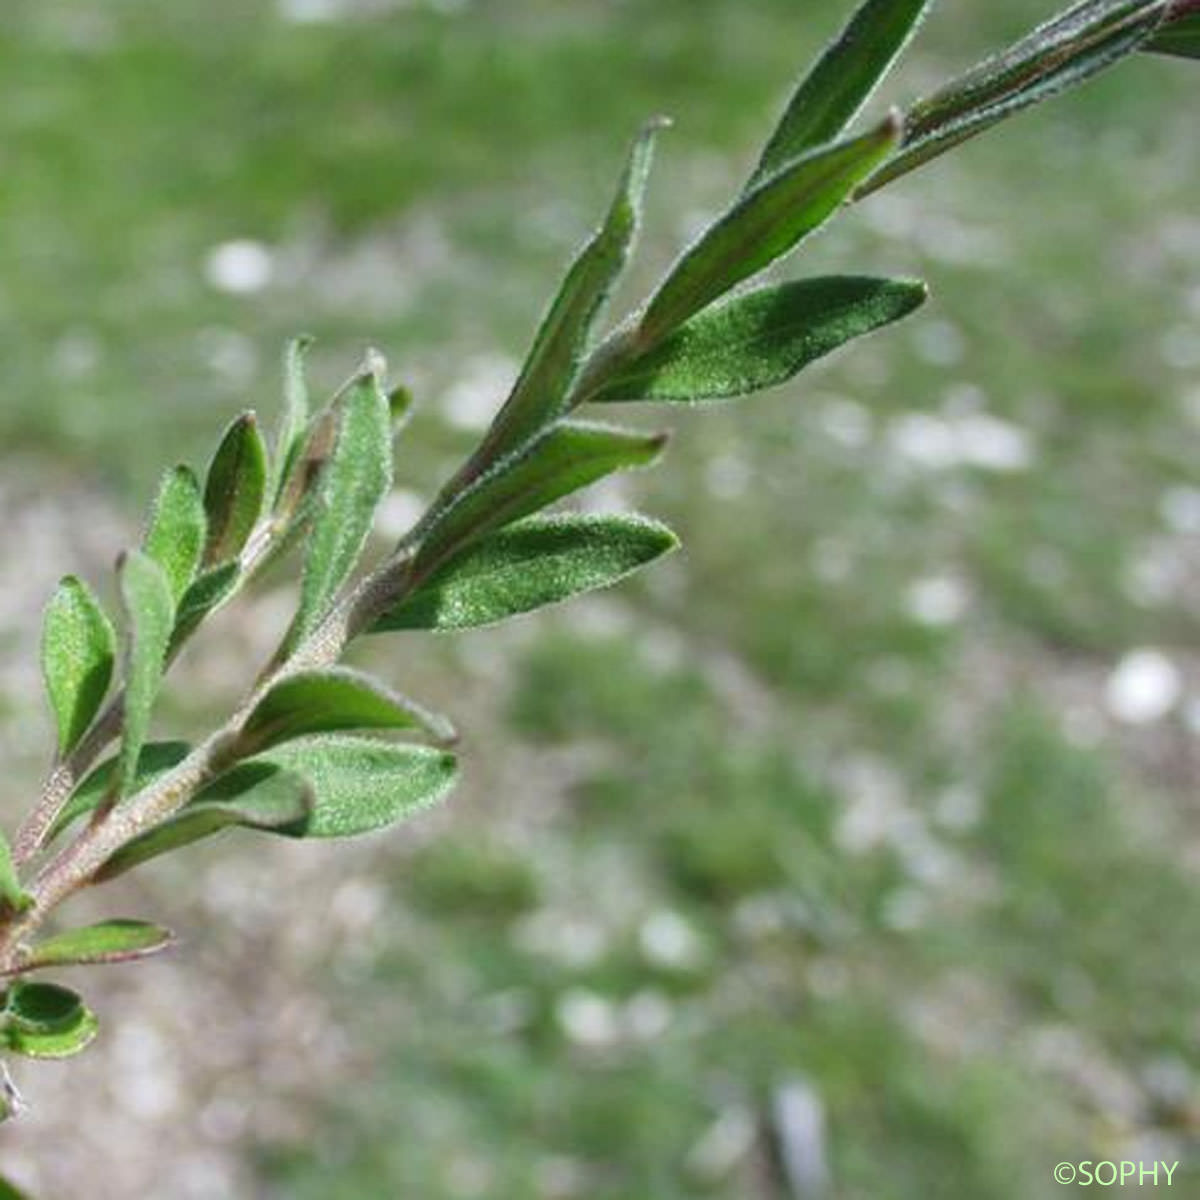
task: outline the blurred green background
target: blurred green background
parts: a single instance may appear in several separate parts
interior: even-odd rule
[[[499,630],[363,646],[357,657],[459,719],[468,782],[441,813],[357,845],[283,846],[233,838],[80,904],[77,913],[166,916],[186,937],[172,960],[80,977],[107,1031],[80,1063],[22,1070],[33,1114],[0,1132],[0,1166],[43,1196],[663,1200],[927,1200],[1054,1197],[1059,1160],[1176,1161],[1179,1195],[1199,1188],[1200,812],[1200,155],[1196,65],[1145,57],[955,153],[854,210],[787,270],[922,274],[934,292],[926,310],[773,392],[727,407],[635,417],[678,429],[667,463],[595,498],[661,515],[683,535],[685,551],[638,583]],[[0,673],[5,824],[15,825],[49,745],[34,664],[38,608],[57,573],[81,568],[100,584],[167,460],[202,465],[222,425],[244,406],[274,413],[282,339],[303,329],[319,337],[311,374],[326,391],[375,343],[423,402],[401,449],[387,532],[399,532],[497,405],[563,266],[603,209],[627,139],[649,113],[669,113],[629,303],[740,184],[796,74],[849,7],[838,0],[7,0],[0,38]],[[235,693],[287,614],[288,578],[281,574],[182,662],[161,733],[195,733]],[[973,1],[938,8],[887,95],[903,102],[1052,11],[1047,0]]]

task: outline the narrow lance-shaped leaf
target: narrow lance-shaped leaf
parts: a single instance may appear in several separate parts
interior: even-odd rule
[[[158,563],[135,549],[128,553],[119,565],[120,588],[127,619],[127,646],[125,672],[125,712],[115,794],[120,798],[129,794],[136,775],[140,753],[148,731],[153,707],[160,685],[168,646],[174,622],[174,605],[167,580]]]
[[[100,764],[81,782],[57,817],[46,839],[50,841],[75,820],[97,808],[111,792],[119,760],[119,754]],[[191,751],[191,746],[182,740],[146,743],[141,749],[134,778],[128,790],[130,794],[137,793],[183,761]]]
[[[105,862],[96,874],[97,881],[111,879],[151,859],[182,848],[230,827],[239,826],[296,837],[305,836],[314,806],[314,794],[308,782],[297,774],[256,759],[239,765],[210,785],[181,810],[154,828],[130,841]]]
[[[679,541],[664,525],[636,516],[615,515],[593,516],[569,514],[553,517],[532,517],[489,536],[446,566],[381,617],[370,632],[409,629],[455,630],[494,623],[565,599],[576,594],[611,585],[638,568],[676,548]]]
[[[445,718],[432,713],[366,675],[347,668],[337,667],[290,674],[272,686],[248,717],[238,738],[239,756],[249,756],[277,744],[310,734],[369,728],[422,731],[444,744],[455,740],[455,730]]]
[[[57,725],[59,757],[63,757],[73,749],[97,713],[110,684],[116,653],[116,637],[112,626],[99,602],[85,583],[73,576],[67,576],[60,583],[46,610],[43,626],[41,660],[45,684]]]
[[[17,969],[21,972],[60,966],[100,964],[125,962],[149,956],[168,948],[174,940],[172,932],[164,927],[136,920],[112,919],[103,922],[62,932],[35,945],[21,959]]]
[[[198,481],[190,468],[180,465],[168,471],[161,482],[143,544],[146,555],[160,566],[167,582],[173,604],[178,602],[192,581],[200,563],[206,536],[206,518]]]
[[[305,837],[342,837],[365,833],[397,822],[440,800],[455,782],[457,764],[454,754],[426,746],[391,743],[361,736],[332,734],[300,739],[276,746],[243,764],[248,768],[266,764],[304,778],[313,791],[313,807],[307,823],[301,832]],[[252,801],[254,789],[242,794],[242,803]]]
[[[704,307],[793,248],[803,238],[829,219],[861,180],[867,177],[898,143],[901,127],[899,117],[895,113],[864,136],[820,149],[787,164],[743,196],[681,257],[651,300],[634,336],[634,344],[648,348]]]
[[[207,537],[203,557],[203,564],[208,567],[238,558],[262,512],[268,472],[267,452],[254,412],[246,412],[234,420],[225,433],[211,462],[206,479],[203,504],[207,517]]]
[[[418,574],[427,574],[484,534],[534,512],[614,472],[653,464],[659,457],[668,438],[664,433],[648,434],[598,423],[564,421],[547,430],[524,451],[495,466],[428,526],[418,525],[410,537],[420,546],[413,570]]]
[[[75,992],[55,984],[17,981],[9,987],[6,994],[6,1006],[0,1018],[0,1041],[11,1051],[35,1058],[64,1058],[79,1052],[93,1039],[98,1027],[97,1020]]]
[[[851,277],[827,277],[785,284],[736,296],[699,314],[642,356],[629,361],[592,399],[599,401],[645,400],[698,401],[741,395],[784,382],[808,364],[849,341],[907,315],[922,303],[928,293],[920,281]]]
[[[389,405],[373,370],[359,377],[343,398],[336,442],[322,473],[303,574],[299,607],[288,637],[288,646],[295,646],[324,616],[355,564],[370,531],[376,508],[391,486],[391,443]]]
[[[309,419],[309,393],[304,371],[304,359],[313,342],[310,336],[300,336],[289,341],[284,352],[283,368],[284,394],[284,409],[275,452],[275,472],[272,489],[275,504],[279,501],[301,454]]]
[[[21,912],[31,903],[31,899],[21,885],[13,863],[9,844],[3,832],[0,830],[0,912]]]
[[[859,189],[856,196],[864,196],[1020,111],[1081,84],[1142,46],[1160,23],[1170,0],[1087,0],[1041,26],[1006,51],[988,59],[912,107],[906,118],[903,148]]]
[[[660,117],[648,123],[633,143],[615,194],[603,225],[575,260],[540,327],[517,382],[478,449],[437,498],[430,511],[435,515],[489,466],[514,451],[565,411],[569,393],[596,321],[613,286],[627,262],[636,235],[656,136],[669,122]]]
[[[1190,58],[1200,58],[1200,0],[1177,0],[1157,31],[1142,48],[1152,52]]]
[[[921,22],[933,0],[864,0],[838,38],[828,47],[798,87],[767,145],[747,187],[752,187],[790,161],[839,137],[872,95]]]

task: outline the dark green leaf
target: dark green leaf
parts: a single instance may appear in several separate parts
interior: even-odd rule
[[[48,837],[54,838],[73,821],[98,807],[113,788],[114,774],[118,765],[118,757],[114,756],[97,766],[80,784],[57,817]],[[176,766],[191,752],[191,746],[178,740],[145,744],[141,749],[133,782],[129,790],[134,795]]]
[[[176,466],[164,475],[153,508],[150,523],[143,542],[145,554],[160,566],[166,579],[173,604],[178,602],[195,576],[200,563],[206,535],[206,517],[198,482],[193,472],[187,466]]]
[[[148,956],[167,948],[175,940],[172,932],[164,927],[135,920],[113,919],[103,922],[63,932],[36,945],[21,959],[19,969],[25,971],[59,966],[124,962]]]
[[[120,589],[127,619],[124,720],[115,795],[127,796],[135,779],[140,753],[148,731],[153,707],[161,682],[166,653],[174,624],[174,603],[167,579],[157,562],[135,549],[125,555],[119,566]]]
[[[864,196],[1018,112],[1080,84],[1142,46],[1161,21],[1170,0],[1086,0],[1042,25],[1003,53],[991,57],[915,105],[906,117],[903,148],[858,190]]]
[[[1191,58],[1200,58],[1200,4],[1194,0],[1189,4],[1176,4],[1174,11],[1181,15],[1168,16],[1161,27],[1148,41],[1143,48],[1153,52]]]
[[[203,559],[204,566],[211,566],[238,558],[261,514],[267,482],[268,464],[266,447],[253,412],[247,412],[238,417],[227,429],[212,460],[206,480],[203,503],[207,517],[207,537]]]
[[[811,362],[850,340],[906,315],[925,301],[926,289],[921,282],[860,277],[828,277],[770,287],[731,298],[699,314],[640,358],[632,360],[592,398],[599,401],[645,400],[690,401],[736,396],[781,383]]]
[[[0,914],[23,911],[33,901],[21,885],[12,860],[10,846],[4,834],[0,830]]]
[[[370,677],[344,667],[300,672],[286,677],[274,684],[248,717],[239,740],[239,754],[246,756],[304,735],[356,729],[415,729],[425,732],[444,744],[455,740],[454,730],[446,719],[429,712]]]
[[[394,823],[438,801],[455,782],[456,758],[450,753],[429,747],[394,743],[346,735],[329,735],[303,739],[277,746],[244,764],[248,767],[268,763],[305,778],[316,798],[304,837],[342,837],[368,832]]]
[[[6,1179],[0,1177],[0,1200],[29,1200],[28,1195]],[[0,1094],[0,1122],[12,1113],[5,1111],[6,1098]]]
[[[300,457],[304,444],[309,421],[309,394],[304,372],[304,358],[313,342],[310,336],[300,336],[289,341],[284,351],[284,410],[276,447],[275,460],[276,473],[272,487],[275,503],[279,501]]]
[[[867,177],[898,144],[901,126],[898,116],[894,114],[864,136],[819,149],[787,164],[748,192],[681,257],[651,300],[634,337],[635,344],[649,348],[704,307],[793,248],[802,239],[832,216],[861,180]]]
[[[374,371],[360,375],[344,397],[334,450],[322,473],[304,569],[299,607],[289,635],[289,645],[293,646],[309,633],[326,613],[358,559],[372,524],[376,508],[391,486],[391,437],[388,401]]]
[[[15,982],[7,990],[1,1037],[9,1050],[32,1057],[45,1058],[64,1058],[79,1052],[91,1041],[97,1031],[97,1021],[76,993],[58,985],[43,983]]]
[[[100,604],[86,584],[74,576],[67,576],[60,583],[45,612],[41,648],[41,659],[45,684],[57,726],[59,756],[65,756],[76,745],[97,713],[111,680],[116,652],[116,635]]]
[[[181,848],[232,826],[241,826],[292,836],[305,836],[313,809],[313,793],[307,781],[298,775],[260,760],[241,764],[218,779],[181,810],[154,828],[129,842],[104,863],[96,875],[97,881],[110,879],[150,859]]]
[[[403,385],[398,385],[391,388],[388,393],[388,403],[393,437],[400,433],[407,424],[412,414],[415,402],[411,391]]]
[[[766,147],[748,186],[752,187],[790,161],[839,137],[871,96],[913,34],[931,4],[931,0],[864,0],[838,38],[830,45],[798,87]]]
[[[199,575],[186,591],[179,603],[169,651],[173,654],[205,619],[235,593],[240,580],[241,568],[237,561],[231,561],[212,568]]]
[[[659,457],[667,440],[666,434],[646,434],[597,423],[563,421],[541,435],[527,449],[492,468],[428,525],[418,525],[412,537],[421,543],[414,569],[416,574],[428,574],[484,534],[538,510],[618,470],[649,466]]]
[[[616,515],[590,516],[573,514],[554,517],[532,517],[489,536],[441,570],[382,617],[371,632],[406,629],[463,629],[493,623],[614,582],[679,545],[676,538],[664,525],[640,517]]]

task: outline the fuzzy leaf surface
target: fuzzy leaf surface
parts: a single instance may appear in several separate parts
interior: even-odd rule
[[[116,636],[111,623],[91,589],[77,577],[67,576],[60,583],[45,612],[41,646],[41,663],[46,688],[57,726],[59,757],[65,756],[78,742],[97,713],[111,681],[116,653]]]
[[[531,517],[487,537],[449,564],[378,620],[371,632],[407,629],[456,630],[491,624],[565,599],[579,593],[611,585],[638,568],[678,547],[677,538],[663,525],[631,514],[598,516],[568,514],[551,517]]]
[[[266,447],[255,414],[247,412],[235,419],[226,431],[215,453],[207,474],[203,499],[207,520],[207,537],[203,557],[203,564],[209,567],[236,559],[245,545],[262,512],[267,483],[268,459]]]
[[[819,149],[786,164],[742,196],[726,214],[713,224],[673,267],[642,316],[635,340],[648,348],[707,305],[784,254],[833,215],[859,182],[866,178],[897,145],[900,134],[900,119],[893,115],[863,136]]]
[[[286,345],[283,358],[283,380],[284,408],[276,443],[275,460],[276,470],[272,490],[276,503],[300,456],[304,444],[310,409],[309,392],[304,367],[304,359],[314,340],[310,336],[303,335],[292,339]]]
[[[783,116],[767,144],[748,186],[752,187],[791,160],[839,137],[873,94],[921,22],[933,0],[864,0],[839,36],[827,48],[797,88]]]
[[[190,468],[181,465],[167,471],[162,480],[153,507],[150,522],[142,544],[145,554],[159,565],[166,579],[173,604],[178,602],[194,578],[201,560],[206,537],[206,515],[198,481]]]
[[[239,741],[243,754],[254,754],[275,745],[306,735],[368,728],[418,730],[445,744],[455,739],[454,729],[444,717],[433,714],[371,677],[348,668],[336,667],[289,674],[273,686],[258,704],[245,723]]]
[[[206,618],[234,594],[240,581],[241,569],[238,561],[229,561],[201,573],[192,583],[179,602],[170,647],[172,653],[185,641]]]
[[[926,288],[918,281],[852,277],[827,277],[770,287],[734,297],[705,310],[639,358],[630,361],[593,399],[599,401],[647,400],[694,401],[737,396],[782,383],[815,360],[851,340],[905,316],[926,300]]]

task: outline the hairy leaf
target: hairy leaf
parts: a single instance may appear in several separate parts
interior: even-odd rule
[[[676,548],[679,542],[667,527],[641,517],[621,515],[591,516],[573,514],[554,517],[532,517],[489,536],[441,570],[382,617],[371,632],[406,629],[456,630],[491,624],[567,598],[578,593],[611,585],[637,568]]]
[[[230,561],[209,569],[198,576],[184,594],[179,603],[169,651],[173,654],[205,619],[235,593],[241,577],[241,567],[237,561]]]
[[[161,482],[143,544],[144,553],[160,566],[165,577],[173,604],[178,602],[195,576],[200,563],[206,536],[206,516],[198,481],[190,468],[180,465],[166,472]]]
[[[267,485],[268,463],[266,447],[254,413],[246,412],[233,421],[225,433],[211,462],[205,483],[204,506],[207,517],[207,537],[203,558],[204,566],[210,566],[236,559],[245,545],[261,514]]]
[[[0,1021],[0,1039],[13,1052],[36,1058],[64,1058],[79,1052],[92,1040],[97,1030],[97,1021],[76,993],[59,985],[18,981],[9,986],[6,995],[6,1006]]]
[[[300,672],[284,677],[269,690],[248,717],[239,739],[239,752],[248,756],[280,743],[310,734],[368,728],[421,730],[444,744],[455,740],[455,730],[445,718],[429,712],[370,677],[345,667]]]
[[[72,750],[93,720],[107,691],[112,675],[116,652],[116,634],[102,607],[88,586],[75,576],[66,576],[60,583],[45,612],[41,648],[41,661],[46,688],[57,725],[59,756],[64,756]]]
[[[788,163],[744,195],[685,252],[651,300],[634,337],[643,348],[652,345],[704,307],[793,248],[804,237],[829,219],[853,190],[897,145],[902,125],[894,113],[874,129],[860,137],[817,150]]]
[[[118,770],[115,782],[118,798],[128,795],[136,777],[140,753],[148,731],[153,707],[161,682],[166,653],[174,624],[174,602],[166,576],[157,563],[145,554],[135,550],[125,555],[119,566],[120,589],[127,619],[124,720]]]
[[[327,611],[356,562],[370,530],[377,505],[391,486],[391,439],[388,401],[374,371],[360,375],[343,399],[336,442],[322,474],[304,568],[299,607],[288,637],[292,647],[314,628]]]
[[[276,444],[275,470],[271,488],[276,505],[298,462],[304,445],[309,419],[309,394],[304,372],[304,359],[314,340],[308,336],[299,336],[289,341],[284,352],[283,374],[284,378],[284,410]]]
[[[915,105],[906,117],[903,148],[859,189],[858,195],[866,195],[1023,109],[1079,85],[1143,45],[1162,20],[1170,0],[1087,0],[1050,20],[1005,51],[986,60]]]
[[[731,298],[702,312],[642,356],[627,363],[593,399],[599,401],[645,400],[692,401],[736,396],[784,382],[809,363],[853,339],[900,318],[923,303],[927,291],[921,282],[860,277],[828,277],[770,287]]]
[[[98,807],[111,791],[119,761],[119,756],[113,756],[92,770],[75,790],[57,817],[47,838],[53,839],[74,820]],[[191,751],[191,745],[181,741],[150,742],[141,747],[133,782],[129,789],[130,794],[136,794],[184,760]]]
[[[767,144],[748,186],[752,187],[790,161],[839,137],[872,95],[921,22],[933,0],[864,0],[838,38],[829,46],[797,88],[783,116]]]
[[[165,949],[174,941],[174,934],[164,927],[136,920],[112,919],[99,923],[66,931],[49,938],[31,948],[20,962],[19,969],[24,972],[48,967],[90,964],[119,963],[149,956]]]
[[[419,524],[412,537],[420,546],[413,572],[424,575],[452,558],[461,549],[488,532],[530,514],[614,472],[655,463],[667,441],[667,434],[647,434],[598,423],[563,421],[540,436],[527,449],[496,465],[423,529]]]
[[[314,797],[309,784],[297,774],[262,761],[257,760],[238,765],[206,788],[181,810],[157,826],[126,844],[104,863],[96,875],[97,880],[107,880],[160,855],[179,849],[232,826],[241,826],[296,837],[305,835],[313,809]]]
[[[391,743],[365,737],[333,734],[287,742],[247,761],[246,766],[268,763],[305,778],[314,793],[314,806],[303,837],[343,837],[368,832],[394,823],[440,800],[455,782],[457,766],[455,757],[446,751],[423,746]]]

